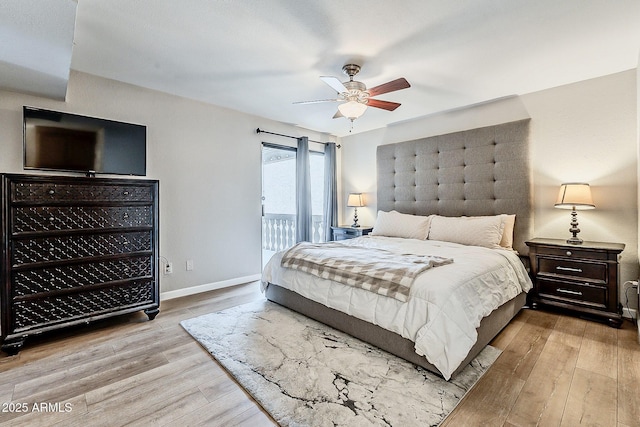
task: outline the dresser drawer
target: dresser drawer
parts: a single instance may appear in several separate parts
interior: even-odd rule
[[[559,281],[538,277],[537,284],[537,291],[539,296],[554,299],[559,299],[585,306],[589,306],[595,308],[602,309],[606,308],[608,300],[607,287]]]
[[[60,207],[50,206],[37,207],[33,206],[12,207],[12,234],[28,232],[41,232],[63,230],[99,229],[108,228],[149,227],[153,226],[153,206],[109,206],[105,207],[67,206]]]
[[[154,282],[150,280],[139,280],[126,285],[101,289],[97,289],[71,294],[19,301],[13,304],[12,308],[14,333],[44,326],[50,326],[59,323],[72,321],[108,313],[115,309],[124,311],[128,308],[154,303]]]
[[[108,255],[126,254],[135,252],[152,251],[152,231],[143,231],[141,232],[129,232],[67,235],[42,237],[27,239],[13,239],[11,266],[15,267],[27,264],[78,259]]]
[[[51,266],[45,268],[17,269],[13,271],[13,299],[31,295],[61,291],[67,291],[74,288],[79,288],[126,280],[153,277],[153,264],[151,256],[138,256],[132,257],[94,262],[89,262],[74,264],[67,264]]]
[[[570,278],[574,278],[580,280],[584,280],[595,283],[606,284],[608,276],[608,267],[606,263],[591,262],[575,260],[566,258],[550,258],[541,256],[537,258],[538,264],[538,274],[544,275],[549,274]]]
[[[24,203],[35,202],[39,203],[54,202],[69,202],[80,201],[103,202],[151,202],[153,199],[152,187],[148,186],[132,185],[99,185],[53,182],[28,182],[12,182],[11,193],[11,202]]]

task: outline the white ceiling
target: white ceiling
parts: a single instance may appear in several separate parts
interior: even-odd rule
[[[413,87],[377,97],[403,104],[393,112],[371,108],[354,124],[354,133],[494,99],[527,93],[635,68],[640,55],[640,0],[260,0],[78,0],[74,32],[67,12],[75,10],[75,0],[1,0],[0,11],[0,38],[13,48],[0,50],[0,86],[15,90],[23,80],[30,82],[22,91],[29,92],[44,85],[43,96],[60,76],[59,63],[80,71],[205,102],[339,136],[350,134],[348,119],[332,119],[337,103],[294,105],[295,101],[333,98],[337,93],[318,78],[328,74],[347,80],[340,70],[345,63],[355,62],[363,67],[356,78],[370,87],[404,76]],[[74,33],[72,55],[67,54],[71,47],[68,32]],[[20,72],[8,72],[14,65]]]
[[[72,46],[77,3],[69,0],[0,0],[0,88],[58,99],[64,99],[66,92],[72,53]]]

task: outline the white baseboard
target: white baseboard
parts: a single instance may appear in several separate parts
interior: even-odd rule
[[[624,307],[622,311],[622,315],[624,318],[633,319],[637,319],[637,310]]]
[[[160,297],[161,300],[167,300],[176,298],[200,293],[224,288],[260,280],[261,276],[260,274],[253,275],[235,278],[218,282],[209,283],[173,291],[161,292]]]

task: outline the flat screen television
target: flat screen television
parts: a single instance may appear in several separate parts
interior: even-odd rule
[[[146,176],[146,126],[35,108],[24,106],[23,113],[24,170],[42,170],[76,172],[83,172],[89,175],[102,174],[114,174]]]

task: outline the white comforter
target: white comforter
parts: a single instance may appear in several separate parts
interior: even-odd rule
[[[276,253],[265,267],[262,277],[263,290],[267,283],[273,283],[293,291],[307,298],[379,326],[414,341],[416,353],[424,356],[448,379],[464,359],[477,340],[476,330],[482,318],[507,301],[532,288],[532,284],[522,263],[515,252],[438,241],[395,238],[371,236],[342,241],[347,245],[382,248],[398,253],[445,256],[454,260],[452,264],[436,267],[426,271],[417,277],[410,291],[410,300],[404,302],[293,270],[282,268],[280,264],[283,252]]]

